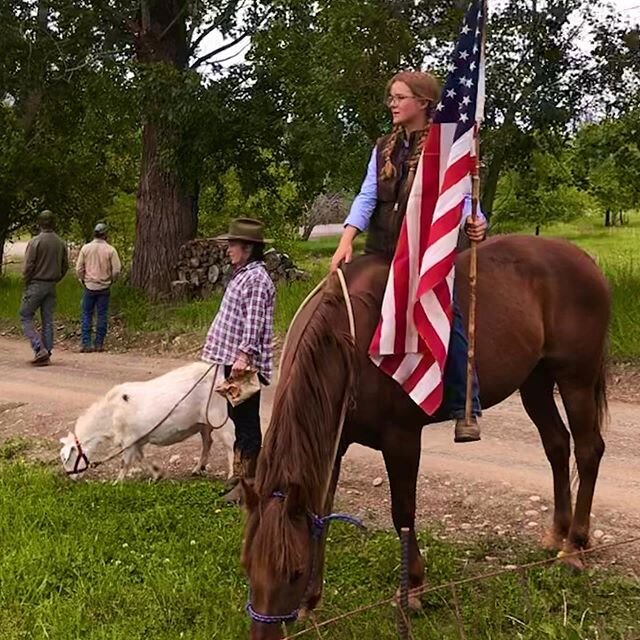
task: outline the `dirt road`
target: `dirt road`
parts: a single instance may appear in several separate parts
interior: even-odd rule
[[[475,444],[453,445],[451,424],[437,425],[424,429],[419,505],[420,518],[450,536],[518,535],[537,536],[549,522],[552,508],[551,473],[536,431],[515,396],[496,408],[487,411],[483,420],[483,441]],[[44,439],[52,443],[51,452],[56,450],[55,439],[70,429],[79,413],[114,384],[126,381],[151,378],[184,363],[184,361],[143,357],[137,354],[84,354],[57,350],[51,367],[33,368],[25,363],[31,353],[26,342],[0,337],[0,441],[17,436]],[[600,539],[620,539],[638,532],[640,525],[640,405],[611,400],[611,422],[606,434],[607,450],[602,466],[594,504],[594,527]],[[385,476],[381,457],[375,452],[354,445],[347,454],[339,497],[343,504],[372,522],[389,525],[387,484],[374,488],[374,479]],[[154,450],[153,456],[172,475],[187,474],[200,445],[194,440],[174,447]],[[272,387],[263,396],[263,423],[268,424],[273,393]],[[223,457],[215,452],[211,466],[218,473],[224,469]],[[640,557],[640,546],[632,551]]]

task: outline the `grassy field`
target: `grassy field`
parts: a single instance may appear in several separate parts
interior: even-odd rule
[[[220,485],[207,481],[166,481],[156,484],[129,482],[118,486],[97,482],[71,483],[52,467],[25,463],[19,459],[28,443],[13,441],[0,446],[0,640],[179,640],[236,640],[248,637],[248,622],[244,612],[247,587],[238,561],[242,535],[242,516],[239,510],[224,508],[219,500]],[[468,640],[638,640],[640,636],[640,583],[601,569],[574,575],[556,566],[530,572],[525,585],[515,573],[458,589],[464,633]],[[331,529],[324,605],[318,616],[322,620],[393,594],[398,576],[398,542],[392,533],[375,531],[360,534],[338,523]],[[546,233],[569,238],[597,257],[614,287],[612,350],[616,357],[640,359],[640,332],[636,329],[640,310],[640,266],[636,254],[640,241],[640,221],[636,216],[629,227],[608,230],[589,225],[553,228]],[[470,545],[452,544],[424,531],[419,539],[426,556],[430,583],[435,585],[487,572],[497,567],[543,559],[544,553],[502,538],[485,539]],[[176,306],[153,306],[124,286],[114,290],[114,308],[129,331],[158,331],[168,335],[206,330],[220,300],[215,299]],[[299,303],[325,271],[336,240],[328,239],[306,244],[299,252],[298,262],[312,274],[310,281],[278,289],[277,330],[283,332]],[[413,619],[414,637],[423,640],[454,640],[460,637],[450,591],[431,593],[425,600],[425,611]],[[395,612],[387,606],[350,618],[324,631],[323,638],[373,640],[395,639]],[[15,324],[22,286],[15,274],[0,281],[0,323]],[[69,276],[59,287],[59,318],[72,324],[78,322],[80,286]],[[491,565],[484,557],[500,559]]]
[[[567,238],[579,245],[596,257],[612,285],[613,297],[613,315],[611,329],[611,353],[618,360],[640,360],[640,332],[636,329],[640,314],[640,258],[637,251],[640,246],[640,214],[630,215],[630,225],[606,229],[601,226],[601,221],[584,221],[570,225],[559,225],[543,230],[543,234]],[[136,292],[122,285],[116,285],[114,289],[112,309],[128,332],[157,332],[170,338],[186,332],[204,334],[219,306],[220,296],[178,305],[152,305]],[[324,275],[337,242],[333,237],[299,244],[296,250],[296,259],[299,265],[309,271],[309,281],[279,287],[276,308],[276,331],[284,334],[294,313],[307,294]],[[0,325],[16,327],[22,286],[16,271],[0,280]],[[71,327],[78,327],[80,311],[80,284],[69,274],[61,284],[58,291],[58,318]],[[363,245],[360,239],[358,249]]]
[[[112,484],[92,482],[72,483],[47,466],[36,466],[19,461],[20,445],[0,449],[0,576],[0,639],[5,640],[123,640],[148,639],[235,640],[248,637],[248,622],[243,611],[247,589],[238,561],[242,534],[242,517],[239,510],[221,507],[218,497],[220,486],[206,481]],[[603,571],[590,571],[578,576],[556,566],[529,572],[526,588],[516,573],[458,589],[458,596],[467,639],[631,640],[640,636],[640,584]],[[398,544],[395,536],[384,532],[358,533],[338,523],[331,528],[324,605],[319,614],[320,620],[387,597],[394,592],[398,569]],[[490,571],[485,555],[500,557],[499,564],[527,562],[545,557],[540,552],[513,547],[503,539],[487,540],[475,546],[451,545],[423,532],[419,540],[427,558],[429,581],[434,585]],[[450,591],[443,591],[426,597],[424,612],[413,619],[414,637],[423,640],[459,639]],[[385,606],[344,621],[324,632],[323,638],[373,640],[395,638],[393,609]]]

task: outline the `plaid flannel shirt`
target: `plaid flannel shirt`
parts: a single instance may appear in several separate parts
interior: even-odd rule
[[[241,352],[248,355],[250,366],[256,369],[267,383],[271,381],[273,366],[273,317],[275,298],[275,287],[262,262],[250,262],[235,272],[227,287],[219,310],[208,332],[201,356],[202,361],[231,366]]]

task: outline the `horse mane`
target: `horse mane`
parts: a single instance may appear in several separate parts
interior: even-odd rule
[[[258,466],[255,489],[261,500],[261,524],[251,545],[251,552],[273,557],[276,540],[276,568],[284,572],[298,565],[306,552],[296,544],[296,518],[286,504],[287,500],[272,500],[273,492],[280,491],[289,496],[295,492],[299,516],[306,518],[305,510],[320,514],[325,506],[321,504],[328,477],[333,471],[335,443],[343,404],[352,400],[355,371],[355,345],[347,327],[345,302],[337,275],[327,281],[317,308],[302,331],[299,341],[289,346],[293,351],[288,369],[282,372],[271,420]]]

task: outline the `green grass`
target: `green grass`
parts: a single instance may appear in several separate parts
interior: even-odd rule
[[[585,219],[571,225],[556,225],[542,230],[544,235],[563,237],[582,247],[596,258],[612,285],[613,307],[610,340],[611,355],[618,360],[640,360],[640,332],[637,327],[640,316],[640,258],[637,251],[640,246],[640,214],[630,214],[630,225],[605,229],[600,220]],[[114,286],[112,312],[118,315],[127,332],[155,332],[171,338],[184,333],[205,334],[220,304],[221,294],[208,299],[179,304],[152,305],[137,292],[121,285]],[[309,273],[309,280],[278,287],[275,324],[276,331],[281,334],[285,333],[290,321],[301,302],[315,285],[327,272],[329,261],[337,245],[338,238],[324,238],[296,244],[293,255],[298,264]],[[22,289],[22,284],[16,272],[10,273],[0,280],[0,325],[19,326],[17,317]],[[81,289],[70,273],[58,287],[58,317],[67,325],[77,328],[79,322]],[[363,238],[357,238],[355,250],[360,251],[363,245]]]
[[[14,461],[0,463],[0,639],[121,640],[147,639],[237,640],[248,637],[248,622],[243,611],[247,590],[238,559],[242,535],[242,517],[238,510],[221,507],[217,494],[220,487],[207,481],[112,484],[91,482],[73,483],[47,467]],[[560,566],[530,572],[527,592],[517,575],[511,574],[457,590],[468,639],[630,639],[639,636],[640,584],[602,570],[574,576]],[[332,525],[328,550],[325,598],[320,620],[387,597],[394,592],[398,569],[398,542],[393,534],[381,532],[358,533],[343,524]],[[545,557],[538,551],[509,548],[503,539],[472,546],[450,545],[423,532],[419,541],[426,554],[429,579],[433,585],[489,571],[484,555],[500,556],[504,563],[533,561]],[[425,610],[413,620],[414,636],[422,640],[459,638],[449,591],[428,595]],[[393,610],[386,606],[346,620],[326,631],[324,638],[373,640],[395,638]]]

